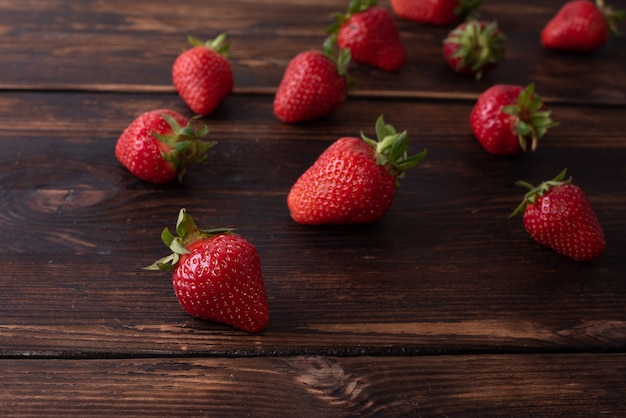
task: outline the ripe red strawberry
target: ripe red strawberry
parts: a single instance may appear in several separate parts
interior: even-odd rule
[[[181,181],[188,167],[193,163],[202,163],[206,158],[207,150],[217,142],[206,142],[201,140],[209,131],[207,126],[203,126],[196,131],[192,125],[192,121],[174,111],[165,109],[146,112],[137,117],[122,133],[116,142],[115,155],[119,162],[138,178],[155,183],[166,183],[176,178]]]
[[[584,191],[571,183],[571,179],[563,180],[567,170],[563,170],[557,177],[550,181],[544,182],[536,187],[523,181],[516,183],[529,189],[520,205],[511,216],[516,215],[523,212],[523,223],[531,238],[540,244],[548,247],[559,253],[577,261],[588,262],[596,259],[605,251],[606,244],[603,230]]]
[[[406,152],[408,140],[407,132],[397,133],[392,125],[386,125],[381,115],[376,122],[376,132],[378,141],[371,139],[362,134],[362,138],[344,137],[337,140],[325,151],[319,157],[309,169],[305,171],[292,187],[288,195],[288,205],[293,219],[298,223],[311,225],[328,224],[360,224],[374,222],[384,215],[391,206],[399,181],[407,170],[417,165],[426,155],[426,149],[416,155],[409,157]]]
[[[588,53],[598,49],[606,43],[609,33],[618,34],[616,22],[625,18],[625,11],[615,11],[602,0],[596,0],[595,4],[587,0],[576,0],[567,2],[547,24],[541,32],[541,43],[545,48]]]
[[[347,93],[351,83],[347,73],[346,67],[350,60],[350,51],[341,48],[336,59],[333,54],[332,43],[329,38],[324,44],[324,52],[313,50],[300,53],[291,60],[287,67],[275,96],[273,104],[273,109],[276,117],[286,123],[295,123],[315,120],[333,113],[343,105],[347,98]]]
[[[405,19],[422,23],[437,25],[445,25],[453,23],[466,18],[474,12],[481,3],[482,0],[391,0],[391,6],[394,13],[400,17]]]
[[[446,61],[453,70],[460,74],[473,76],[478,80],[505,59],[505,37],[498,27],[496,22],[490,22],[470,20],[461,24],[449,33],[444,41],[443,54]]]
[[[174,87],[187,105],[197,114],[206,115],[214,111],[221,102],[231,93],[234,83],[231,65],[225,56],[230,44],[225,42],[226,34],[221,34],[216,39],[203,42],[190,36],[188,40],[192,47],[179,55],[173,64],[172,75]]]
[[[402,42],[397,28],[392,16],[386,9],[376,6],[378,0],[352,0],[349,5],[347,13],[338,13],[334,15],[337,22],[326,30],[341,49],[349,49],[353,60],[360,63],[369,64],[386,71],[395,71],[405,64],[407,58],[405,48]]]
[[[164,242],[174,253],[160,259],[145,269],[169,271],[173,269],[172,282],[174,291],[183,309],[191,316],[229,325],[254,334],[268,327],[269,315],[259,255],[255,247],[245,239],[228,229],[203,230],[198,228],[185,209],[181,209],[176,226],[178,237],[174,237],[166,227],[161,235]]]
[[[544,136],[548,129],[557,125],[550,117],[551,111],[545,110],[542,100],[539,95],[534,92],[534,85],[531,84],[525,88],[521,86],[499,84],[493,86],[482,93],[470,114],[469,123],[474,134],[485,150],[495,155],[508,156],[519,154],[527,150],[529,142],[532,150],[536,150],[539,139]]]

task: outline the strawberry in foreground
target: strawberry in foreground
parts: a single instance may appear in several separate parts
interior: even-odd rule
[[[115,153],[117,160],[134,175],[143,180],[159,184],[169,182],[175,178],[181,181],[187,169],[191,164],[203,162],[207,156],[207,150],[216,144],[216,142],[206,142],[201,139],[210,131],[205,124],[197,130],[192,126],[194,119],[189,119],[172,110],[163,109],[146,112],[137,117],[123,132],[116,142]]]
[[[217,107],[232,91],[234,84],[231,65],[225,56],[230,44],[225,42],[226,34],[221,34],[216,39],[203,42],[190,36],[188,40],[192,48],[181,53],[174,62],[172,69],[173,84],[178,93],[191,110],[197,114],[204,115],[212,113]]]
[[[391,0],[391,7],[395,14],[401,18],[421,23],[436,25],[447,25],[464,19],[473,14],[476,9],[480,6],[482,0]]]
[[[443,49],[444,58],[450,67],[459,74],[471,75],[479,79],[494,68],[505,59],[505,37],[498,27],[496,22],[489,22],[473,20],[469,20],[451,31],[445,39]]]
[[[406,132],[397,133],[392,125],[385,124],[381,115],[376,122],[376,132],[378,141],[371,139],[362,134],[361,138],[351,137],[344,137],[334,142],[294,184],[289,192],[287,201],[293,220],[301,224],[315,225],[326,224],[358,224],[371,223],[382,217],[390,207],[400,180],[408,169],[416,166],[427,154],[426,149],[414,156],[407,156],[408,137]]]
[[[259,256],[255,247],[245,239],[228,229],[203,230],[198,228],[185,209],[181,209],[176,226],[178,237],[174,237],[166,227],[162,233],[162,240],[174,253],[157,261],[145,269],[169,271],[173,269],[172,282],[174,291],[183,309],[192,316],[203,319],[226,324],[251,333],[260,332],[268,326],[269,314]]]
[[[573,0],[565,3],[553,18],[547,24],[541,32],[541,43],[545,48],[560,50],[589,53],[601,48],[607,41],[609,34],[618,35],[616,22],[624,19],[626,15],[625,11],[617,11],[605,4],[604,0],[596,0],[596,3],[586,0]]]
[[[537,242],[552,249],[558,253],[577,261],[588,262],[595,260],[602,254],[606,246],[604,232],[590,203],[584,191],[571,183],[571,179],[563,180],[567,170],[563,170],[557,177],[552,180],[542,183],[537,187],[522,181],[516,183],[529,189],[520,205],[511,216],[523,213],[523,223],[531,238]]]
[[[376,6],[378,0],[352,0],[349,5],[347,13],[338,13],[334,15],[336,23],[330,26],[327,31],[340,48],[350,50],[352,60],[362,63],[371,65],[386,71],[395,71],[405,64],[407,58],[405,48],[402,42],[397,28],[392,16],[386,9]]]
[[[473,133],[485,150],[492,154],[500,156],[510,156],[523,153],[529,148],[535,152],[538,144],[538,140],[544,136],[549,128],[557,125],[550,117],[551,111],[545,109],[541,98],[534,90],[534,84],[525,87],[514,85],[499,84],[493,86],[482,93],[470,114],[469,121]]]
[[[286,123],[295,123],[315,120],[331,114],[337,110],[345,103],[351,82],[346,68],[350,60],[350,50],[339,49],[336,59],[333,52],[333,45],[331,40],[327,39],[324,44],[324,52],[313,50],[300,53],[291,60],[287,67],[275,96],[273,104],[273,110],[276,117]]]

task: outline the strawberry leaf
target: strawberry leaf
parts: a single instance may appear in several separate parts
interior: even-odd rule
[[[460,0],[457,7],[455,8],[454,12],[460,19],[465,20],[469,18],[473,18],[477,17],[478,13],[478,7],[482,4],[482,0]]]
[[[502,112],[516,118],[516,129],[521,147],[525,152],[529,141],[531,144],[531,150],[535,151],[537,147],[539,139],[543,137],[549,128],[559,125],[551,119],[551,111],[547,110],[539,110],[543,108],[543,102],[541,98],[534,90],[534,85],[532,82],[523,90],[520,93],[516,104],[507,105],[502,107]]]
[[[335,22],[326,28],[326,33],[330,34],[334,42],[336,42],[337,36],[340,29],[354,14],[365,11],[377,4],[377,0],[352,0],[348,6],[347,12],[343,13],[339,12],[333,13],[331,16]]]
[[[160,113],[161,117],[167,122],[172,132],[165,134],[160,134],[153,132],[152,136],[169,147],[170,150],[162,152],[162,157],[167,161],[171,162],[177,173],[178,180],[181,181],[188,167],[193,163],[202,163],[207,157],[207,151],[217,143],[216,141],[204,141],[201,139],[210,132],[208,127],[204,125],[197,129],[194,126],[194,122],[201,116],[196,116],[190,119],[186,126],[181,126],[175,118],[166,113]]]
[[[420,161],[424,159],[427,153],[426,149],[416,155],[410,157],[407,155],[408,141],[408,133],[404,131],[398,134],[392,124],[385,124],[383,115],[380,115],[375,124],[375,128],[377,140],[371,139],[361,132],[361,139],[376,150],[376,163],[379,165],[384,165],[387,170],[396,180],[396,187],[400,187],[398,180],[404,176],[407,170],[416,166]]]
[[[196,47],[203,46],[210,49],[219,54],[225,56],[227,55],[227,52],[231,44],[225,41],[227,36],[224,32],[214,39],[210,39],[206,41],[202,41],[192,36],[187,36],[187,41],[192,47]]]
[[[179,260],[180,255],[190,253],[186,246],[200,239],[206,239],[218,235],[232,233],[233,229],[229,228],[222,228],[207,230],[198,228],[191,216],[187,214],[186,209],[182,208],[179,212],[176,224],[177,238],[166,227],[161,234],[161,239],[173,253],[158,260],[149,266],[143,268],[150,270],[170,270],[176,265]]]
[[[344,78],[349,89],[353,87],[355,83],[348,73],[347,68],[351,60],[351,54],[349,49],[338,48],[337,54],[335,57],[334,47],[336,42],[331,35],[323,42],[323,54],[334,63],[338,75]]]
[[[544,194],[553,187],[571,183],[571,177],[564,181],[567,169],[563,169],[556,177],[551,180],[543,182],[536,187],[525,181],[520,181],[516,182],[516,185],[526,188],[529,190],[525,195],[523,200],[508,218],[511,218],[523,213],[527,205],[535,202],[536,198]]]
[[[613,9],[610,5],[605,4],[604,0],[596,0],[596,5],[601,12],[604,16],[610,33],[616,37],[622,36],[617,27],[617,23],[626,19],[626,10],[617,10]]]
[[[468,20],[453,30],[445,39],[443,44],[453,44],[457,46],[456,51],[452,54],[452,58],[458,59],[457,70],[466,68],[475,74],[475,79],[480,79],[484,75],[484,71],[494,65],[504,60],[505,52],[505,44],[506,38],[504,34],[499,30],[496,22],[487,23],[474,20]]]

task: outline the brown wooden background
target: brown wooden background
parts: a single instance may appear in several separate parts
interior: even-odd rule
[[[5,0],[0,6],[0,243],[0,415],[128,416],[622,416],[626,414],[626,39],[615,40],[594,55],[582,56],[543,50],[538,33],[563,2],[539,0],[484,1],[482,17],[497,20],[508,37],[507,61],[479,82],[452,74],[441,58],[441,40],[452,27],[434,27],[396,20],[410,60],[397,74],[356,65],[350,67],[357,84],[344,108],[326,119],[301,125],[283,125],[272,114],[273,93],[290,58],[302,50],[320,47],[332,12],[345,10],[347,2],[334,0],[188,1],[180,5],[165,1]],[[112,152],[119,133],[141,112],[166,107],[192,116],[172,88],[169,69],[189,34],[208,39],[222,32],[229,34],[236,89],[214,114],[204,118],[218,142],[205,165],[192,168],[182,185],[155,186],[135,179],[119,165]],[[428,146],[428,159],[404,179],[391,211],[375,225],[348,227],[303,227],[290,220],[285,200],[291,184],[330,143],[341,136],[373,133],[374,120],[380,113],[399,129],[408,129],[414,152]],[[169,274],[140,269],[168,251],[158,238],[163,226],[173,227],[182,206],[204,227],[234,226],[259,249],[272,318],[268,330],[253,336],[217,324],[191,319],[181,309],[172,292]],[[537,245],[525,234],[520,219],[507,219],[525,192],[513,184],[521,178],[535,183],[552,177],[565,167],[589,196],[606,233],[608,249],[596,263],[577,264]],[[505,159],[487,155],[473,138],[466,120],[478,94],[494,83],[535,84],[561,125],[549,132],[537,153]],[[624,10],[626,2],[614,0],[611,4]]]

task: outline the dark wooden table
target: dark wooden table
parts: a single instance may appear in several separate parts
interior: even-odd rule
[[[615,40],[594,55],[582,56],[546,51],[539,44],[539,31],[563,2],[540,0],[485,1],[482,17],[497,20],[508,37],[507,61],[480,82],[452,74],[441,58],[441,41],[450,29],[396,20],[410,57],[406,67],[392,74],[357,65],[350,66],[357,85],[342,110],[324,120],[300,125],[283,125],[272,114],[273,95],[288,61],[300,51],[320,47],[332,12],[345,10],[348,1],[328,0],[224,1],[102,0],[5,0],[0,7],[0,232],[0,416],[228,416],[625,416],[626,408],[626,40]],[[155,186],[133,178],[116,160],[112,150],[119,134],[140,112],[165,107],[192,116],[173,89],[169,72],[174,58],[185,46],[187,34],[210,39],[223,31],[230,37],[236,89],[214,114],[204,118],[218,143],[205,164],[191,169],[182,185]],[[182,311],[172,291],[169,274],[141,270],[167,250],[158,239],[163,226],[173,226],[179,209],[184,206],[205,227],[234,226],[259,249],[272,320],[267,330],[255,336],[218,324],[192,319]],[[381,112],[396,128],[409,131],[412,150],[430,149],[426,161],[406,177],[390,212],[373,226],[303,227],[290,220],[285,198],[293,182],[331,142],[343,135],[373,134],[373,123]],[[606,233],[607,250],[596,263],[578,264],[536,244],[526,235],[520,219],[507,219],[524,192],[513,184],[521,178],[535,183],[552,177],[565,167],[589,196]],[[495,83],[527,84],[533,81],[561,125],[549,132],[536,153],[514,158],[498,158],[486,153],[473,138],[466,120],[478,94]],[[626,9],[624,0],[613,0],[615,7]]]

